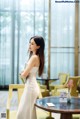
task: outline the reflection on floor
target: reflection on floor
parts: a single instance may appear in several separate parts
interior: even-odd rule
[[[8,91],[0,91],[0,113],[3,112],[7,111],[6,110],[6,104],[8,93]]]

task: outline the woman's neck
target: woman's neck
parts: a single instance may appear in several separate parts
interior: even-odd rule
[[[35,53],[34,51],[32,55],[36,55],[36,51]]]

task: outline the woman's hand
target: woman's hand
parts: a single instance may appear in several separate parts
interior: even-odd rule
[[[21,74],[19,74],[19,76],[23,83],[25,84],[26,79],[21,76]]]

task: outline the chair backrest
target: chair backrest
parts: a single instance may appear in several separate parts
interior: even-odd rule
[[[45,97],[49,96],[49,90],[48,90],[46,85],[41,85],[39,82],[38,84],[40,89],[40,93],[38,97],[39,98]]]
[[[68,81],[70,74],[66,73],[59,73],[59,76],[58,77],[60,81],[60,84],[63,85]]]
[[[18,102],[20,102],[20,99],[22,95],[24,88],[24,84],[10,84],[9,87],[9,98],[11,101],[12,97],[13,90],[17,90],[18,96]]]
[[[71,93],[70,91],[71,95],[72,96],[78,96],[78,91],[77,88],[79,79],[80,81],[80,76],[73,76],[69,77],[69,80],[73,80],[73,87],[71,89]]]

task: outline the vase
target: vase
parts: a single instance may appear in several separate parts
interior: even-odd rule
[[[71,104],[71,98],[70,89],[68,89],[67,101],[68,104]]]

